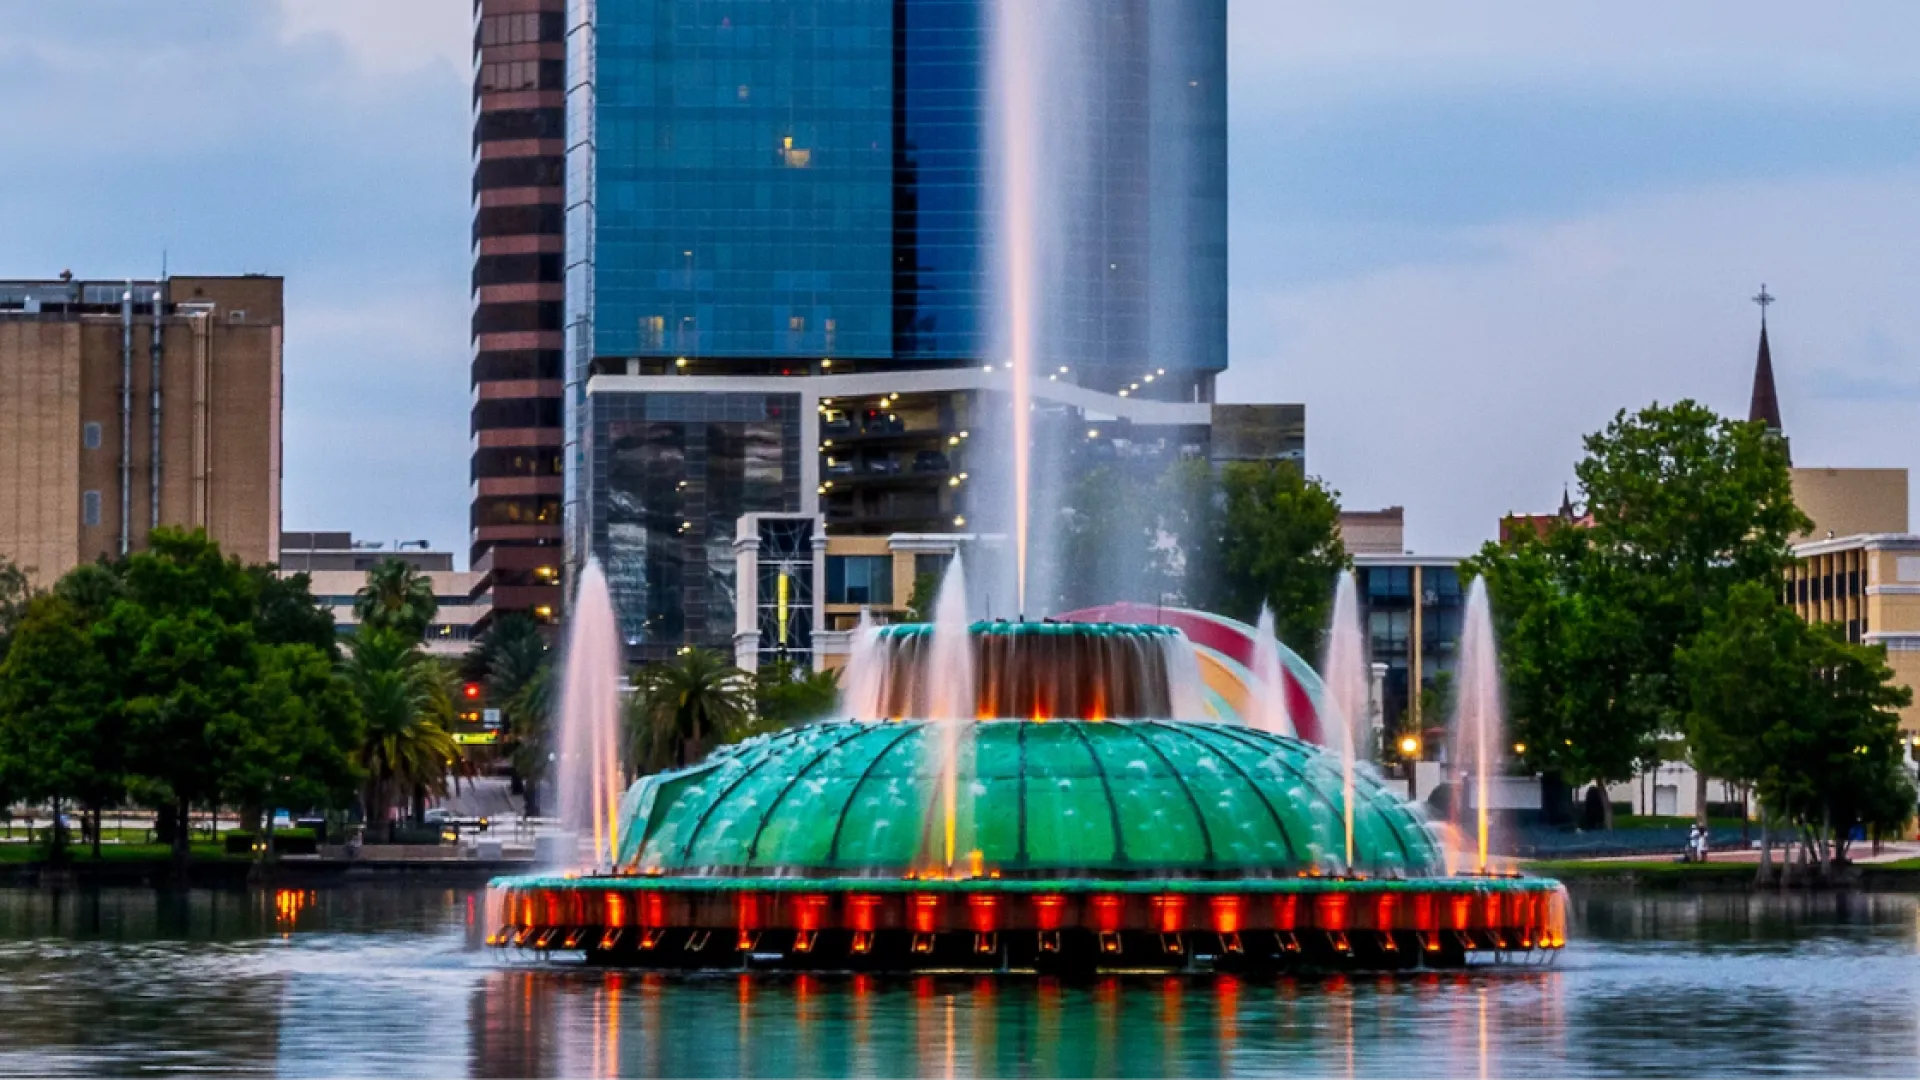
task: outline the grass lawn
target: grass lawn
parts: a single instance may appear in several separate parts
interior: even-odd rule
[[[165,844],[108,844],[102,846],[100,862],[124,862],[165,861],[171,857],[171,849]],[[47,855],[46,845],[39,843],[0,843],[0,864],[43,863]],[[196,841],[190,845],[190,858],[195,861],[248,861],[249,855],[226,856],[219,843]],[[76,864],[94,862],[90,846],[76,843],[69,846],[68,856]]]
[[[1687,828],[1694,823],[1693,817],[1679,816],[1623,815],[1615,815],[1614,824],[1615,829]],[[1709,818],[1709,830],[1714,833],[1739,832],[1743,823],[1739,818],[1717,818]]]
[[[1646,876],[1656,875],[1678,877],[1754,877],[1756,864],[1727,862],[1684,863],[1668,859],[1649,859],[1645,860],[1544,860],[1522,863],[1527,872],[1547,876],[1576,877],[1609,876],[1632,874]]]

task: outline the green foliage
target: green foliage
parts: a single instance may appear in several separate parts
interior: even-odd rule
[[[116,708],[114,676],[93,639],[91,626],[75,606],[55,594],[32,599],[16,628],[13,644],[0,668],[0,762],[9,774],[4,788],[14,797],[49,802],[57,816],[65,805],[97,805],[115,799],[125,784],[121,759],[120,711]],[[65,832],[56,829],[52,852],[54,859],[62,858]]]
[[[0,659],[4,659],[16,626],[25,613],[27,605],[33,594],[27,572],[8,559],[0,556]]]
[[[429,576],[399,559],[387,559],[369,572],[366,585],[356,594],[354,605],[355,617],[363,629],[390,630],[417,641],[425,634],[437,611],[437,602]]]
[[[931,621],[940,581],[939,576],[931,573],[920,573],[915,576],[912,593],[906,605],[906,617],[913,621]]]
[[[1593,551],[1593,535],[1585,530],[1561,526],[1542,537],[1523,531],[1503,547],[1490,544],[1462,569],[1486,580],[1500,649],[1510,737],[1526,751],[1519,756],[1528,769],[1560,773],[1571,785],[1625,781],[1658,761],[1659,712],[1649,706],[1641,658],[1634,653],[1633,612],[1610,587],[1614,578]]]
[[[757,670],[753,679],[754,706],[751,727],[758,732],[778,731],[823,718],[831,714],[837,702],[839,692],[838,673],[834,671],[816,671],[786,660],[781,660]]]
[[[501,710],[508,757],[525,787],[528,814],[539,813],[539,787],[550,771],[552,749],[550,721],[556,680],[550,651],[535,622],[523,614],[512,613],[496,618],[489,631],[466,658],[464,676],[485,682],[488,701]]]
[[[396,628],[363,628],[350,643],[344,673],[364,724],[357,762],[365,778],[365,804],[368,823],[385,823],[389,810],[427,794],[444,795],[448,789],[449,768],[461,757],[451,732],[454,709],[449,673],[420,648],[418,638]]]
[[[359,744],[360,706],[335,671],[331,619],[314,605],[305,580],[284,581],[225,557],[203,532],[161,527],[152,533],[149,549],[121,561],[77,566],[33,602],[17,643],[0,669],[0,775],[21,797],[100,809],[128,796],[182,819],[194,807],[223,805],[317,807],[341,804],[358,779],[349,754]],[[173,854],[184,863],[188,840],[181,829]]]
[[[540,812],[540,786],[549,778],[553,757],[553,729],[551,719],[557,704],[558,678],[553,664],[545,664],[501,706],[509,739],[509,757],[515,771],[524,783],[527,814],[537,817]]]
[[[1492,598],[1515,738],[1527,746],[1526,765],[1560,772],[1572,782],[1622,781],[1655,761],[1658,736],[1686,731],[1693,710],[1691,680],[1676,669],[1682,654],[1736,587],[1747,583],[1776,597],[1791,557],[1790,539],[1807,521],[1793,504],[1784,448],[1759,425],[1726,420],[1693,401],[1618,414],[1606,429],[1585,439],[1586,455],[1576,468],[1592,527],[1558,526],[1543,536],[1523,532],[1503,546],[1489,543],[1465,570],[1485,578]]]
[[[753,680],[719,653],[693,648],[673,660],[650,665],[639,673],[628,719],[633,761],[642,773],[681,767],[698,760],[708,749],[744,730],[753,713]]]
[[[125,595],[116,603],[99,632],[110,667],[121,676],[119,694],[125,716],[129,768],[148,782],[139,786],[148,801],[172,806],[183,821],[190,806],[219,804],[229,774],[252,746],[252,697],[257,670],[253,624],[256,595],[252,578],[237,560],[226,559],[204,533],[162,528],[152,533],[149,550],[131,556],[124,565]],[[185,833],[176,842],[176,857],[185,860]]]
[[[1217,556],[1214,560],[1214,609],[1251,623],[1264,603],[1274,612],[1278,639],[1303,656],[1318,656],[1330,613],[1336,579],[1351,564],[1340,538],[1338,493],[1287,462],[1232,462],[1220,467]]]
[[[277,576],[269,566],[249,567],[258,599],[255,626],[257,640],[266,645],[303,644],[319,650],[332,659],[338,659],[338,646],[335,625],[331,612],[318,604],[311,591],[311,576],[303,572],[284,577]]]

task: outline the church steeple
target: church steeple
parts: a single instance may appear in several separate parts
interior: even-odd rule
[[[1764,423],[1768,432],[1784,440],[1784,431],[1774,376],[1767,329],[1766,310],[1775,300],[1763,284],[1759,294],[1751,299],[1761,308],[1761,327],[1748,420]]]

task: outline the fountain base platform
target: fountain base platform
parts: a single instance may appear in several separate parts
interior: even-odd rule
[[[1002,971],[1391,970],[1549,957],[1565,944],[1566,893],[1558,883],[1546,879],[1473,877],[1392,880],[1309,877],[1218,879],[1030,879],[890,880],[866,878],[687,878],[561,875],[497,879],[489,890],[484,943],[537,954],[576,953],[599,965],[688,970]]]

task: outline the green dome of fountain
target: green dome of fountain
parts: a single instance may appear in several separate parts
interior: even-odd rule
[[[1341,762],[1318,746],[1236,725],[1193,722],[1066,721],[964,723],[958,734],[954,849],[961,865],[1007,876],[1280,875],[1337,869],[1346,861]],[[935,748],[941,725],[911,721],[819,723],[739,745],[689,770],[644,779],[630,791],[622,813],[621,863],[645,873],[710,876],[895,876],[945,865],[945,814]],[[1370,875],[1443,874],[1440,844],[1406,804],[1365,771],[1355,779],[1354,868]]]

